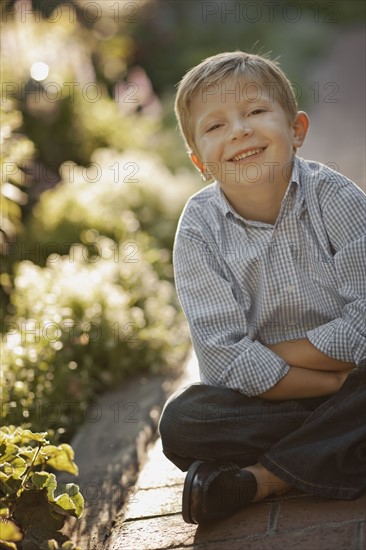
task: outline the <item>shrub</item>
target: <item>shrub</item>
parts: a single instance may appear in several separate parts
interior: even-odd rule
[[[0,543],[2,548],[17,549],[17,543],[28,550],[36,550],[52,548],[76,549],[72,542],[60,532],[67,516],[80,517],[83,511],[84,501],[77,485],[70,483],[63,485],[57,483],[55,474],[45,471],[46,468],[66,472],[77,476],[77,467],[73,460],[74,456],[72,448],[68,444],[51,445],[47,439],[48,433],[36,433],[12,426],[6,427],[2,426],[0,430]]]
[[[32,159],[34,152],[34,146],[32,142],[19,132],[22,122],[22,116],[20,112],[15,110],[12,101],[5,105],[1,103],[0,112],[2,124],[1,137],[0,169],[1,173],[0,180],[0,201],[1,205],[0,220],[0,321],[2,324],[12,287],[12,270],[15,257],[13,253],[15,241],[22,230],[22,208],[28,201],[26,190],[26,176],[24,170],[27,161]]]
[[[113,238],[116,242],[139,239],[142,231],[149,234],[152,240],[151,244],[145,240],[147,247],[172,248],[174,235],[178,218],[187,198],[199,188],[199,178],[184,170],[173,175],[156,156],[138,151],[127,151],[121,155],[112,150],[105,149],[96,151],[88,168],[65,162],[61,169],[62,181],[55,189],[44,192],[26,229],[21,258],[27,258],[42,264],[50,252],[55,251],[63,254],[67,253],[72,242],[82,242],[91,246],[94,234],[87,231],[91,229],[102,235]],[[42,252],[37,259],[35,245]]]
[[[188,330],[171,282],[160,279],[154,266],[159,265],[162,271],[170,266],[169,259],[164,250],[152,249],[143,253],[136,249],[127,262],[124,242],[116,250],[116,243],[104,236],[95,240],[101,255],[86,260],[82,244],[72,246],[69,257],[52,256],[44,269],[28,261],[20,262],[15,279],[15,290],[12,297],[16,315],[7,321],[7,331],[3,337],[3,359],[2,388],[4,397],[3,414],[8,423],[30,422],[32,429],[42,429],[46,423],[49,428],[64,428],[70,433],[83,418],[86,408],[97,392],[121,382],[127,375],[141,371],[162,372],[178,366],[183,360],[189,348]]]

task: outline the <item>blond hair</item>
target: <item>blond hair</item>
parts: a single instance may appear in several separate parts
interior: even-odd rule
[[[222,53],[207,58],[187,72],[178,84],[175,102],[175,112],[181,133],[185,142],[188,152],[197,153],[190,117],[190,102],[196,95],[204,90],[208,92],[209,86],[213,87],[230,79],[245,79],[249,84],[269,86],[269,92],[272,96],[271,99],[277,101],[281,106],[290,125],[294,121],[298,109],[296,97],[290,82],[279,66],[277,62],[259,55],[246,53],[239,51]]]

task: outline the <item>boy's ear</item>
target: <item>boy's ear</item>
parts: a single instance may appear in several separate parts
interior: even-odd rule
[[[192,162],[199,171],[203,174],[204,174],[204,166],[200,159],[194,154],[192,153],[190,153],[190,157]]]
[[[207,169],[200,159],[195,154],[191,153],[190,152],[190,157],[192,162],[196,168],[200,171],[202,177],[202,181],[206,183],[208,183],[214,179],[212,175],[207,171]]]
[[[305,139],[309,126],[309,119],[307,114],[303,111],[299,111],[296,116],[293,125],[293,144],[295,148],[301,147]]]

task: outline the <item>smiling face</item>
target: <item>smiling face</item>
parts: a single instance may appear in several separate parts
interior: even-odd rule
[[[218,181],[224,191],[237,191],[240,186],[250,187],[262,185],[276,185],[287,186],[291,172],[294,150],[303,144],[309,122],[305,113],[298,113],[294,121],[290,123],[282,107],[273,97],[270,87],[252,83],[241,82],[232,80],[210,88],[210,92],[197,94],[192,100],[190,110],[196,153],[192,155],[192,161],[204,173],[211,176]]]

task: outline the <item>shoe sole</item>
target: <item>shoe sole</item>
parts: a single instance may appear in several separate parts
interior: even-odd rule
[[[182,514],[183,518],[186,523],[196,524],[197,522],[192,519],[190,512],[191,497],[193,482],[196,474],[199,468],[205,462],[201,460],[198,460],[193,462],[189,469],[185,479],[183,491],[182,504]]]

